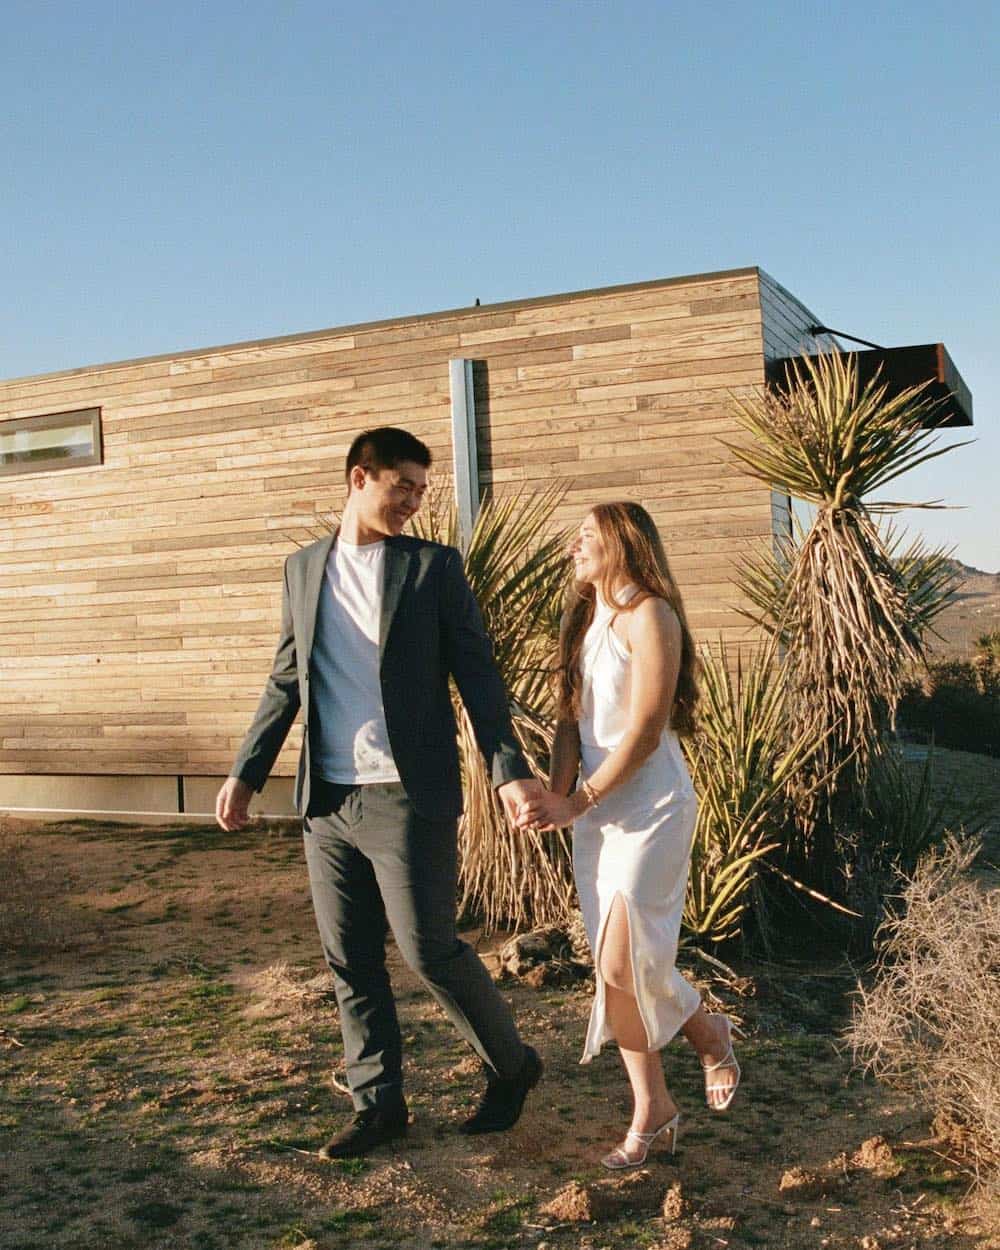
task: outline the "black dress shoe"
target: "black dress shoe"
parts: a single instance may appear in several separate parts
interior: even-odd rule
[[[459,1127],[464,1134],[478,1134],[504,1131],[512,1127],[520,1117],[527,1094],[539,1081],[543,1072],[543,1063],[537,1052],[531,1046],[525,1046],[525,1053],[521,1069],[515,1077],[505,1079],[494,1076],[488,1080],[487,1088],[475,1113]]]
[[[408,1127],[408,1113],[405,1105],[400,1109],[393,1108],[390,1112],[376,1108],[365,1108],[358,1112],[350,1125],[329,1139],[319,1150],[319,1156],[325,1159],[354,1158],[362,1156],[379,1146],[406,1134]]]

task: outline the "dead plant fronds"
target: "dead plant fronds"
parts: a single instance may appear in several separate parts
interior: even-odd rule
[[[550,740],[553,706],[550,676],[555,662],[559,615],[566,575],[566,533],[551,531],[551,518],[565,491],[557,485],[540,492],[525,492],[499,499],[484,499],[464,554],[465,574],[482,612],[499,672],[510,697],[513,726],[531,767],[543,780]],[[570,842],[567,832],[514,831],[509,825],[485,768],[467,712],[457,707],[465,806],[460,828],[459,910],[478,917],[489,931],[508,924],[520,929],[565,921],[574,903]],[[437,492],[414,521],[415,532],[428,539],[458,545],[457,519],[451,492]]]

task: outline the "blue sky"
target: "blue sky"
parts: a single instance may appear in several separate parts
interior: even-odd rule
[[[0,377],[447,308],[759,263],[828,324],[887,345],[944,341],[975,397],[976,442],[903,479],[893,496],[964,504],[962,511],[905,514],[906,523],[980,568],[1000,571],[1000,508],[993,483],[1000,457],[1000,210],[1000,7],[992,3],[694,4],[576,0],[317,3],[310,0],[115,3],[6,0],[0,13],[0,258]]]

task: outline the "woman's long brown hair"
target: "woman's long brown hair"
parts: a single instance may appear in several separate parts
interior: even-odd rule
[[[649,513],[637,503],[626,501],[598,504],[590,511],[606,553],[606,568],[599,587],[587,582],[571,584],[561,637],[557,692],[559,717],[578,720],[581,712],[581,653],[584,637],[594,616],[597,591],[606,602],[623,612],[631,611],[648,595],[665,600],[677,616],[681,629],[681,655],[675,694],[669,723],[678,734],[693,733],[698,692],[698,659],[679,590],[671,573],[660,535]],[[640,591],[630,601],[621,602],[615,595],[614,586],[625,581]]]

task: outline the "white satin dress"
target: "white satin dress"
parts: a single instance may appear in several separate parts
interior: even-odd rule
[[[588,1063],[613,1036],[606,1019],[605,988],[600,972],[600,951],[607,919],[614,897],[620,894],[627,909],[637,1004],[651,1051],[664,1047],[700,1005],[700,995],[675,968],[697,806],[695,794],[676,732],[666,728],[655,751],[634,775],[578,818],[573,831],[574,870],[583,918],[595,962],[596,990],[581,1063]],[[589,778],[621,740],[627,727],[632,674],[631,655],[612,630],[612,622],[618,611],[598,597],[594,619],[585,637],[581,653],[582,677],[580,731],[582,776]]]

